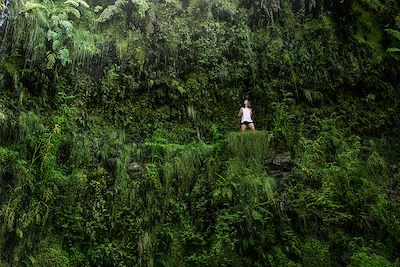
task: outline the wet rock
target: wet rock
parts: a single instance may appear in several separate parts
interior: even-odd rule
[[[108,158],[105,163],[105,166],[107,170],[113,173],[115,173],[116,169],[116,164],[118,159],[116,158]]]
[[[271,143],[270,150],[267,157],[266,162],[267,167],[270,172],[286,172],[291,170],[295,166],[294,165],[291,158],[290,149],[284,137],[282,136],[276,136],[272,141]]]
[[[271,155],[266,161],[267,166],[269,171],[291,171],[294,166],[293,162],[292,164],[291,156],[289,151],[286,152],[280,153],[279,153]]]
[[[142,169],[141,165],[137,162],[133,162],[129,165],[128,170],[131,174],[132,173],[140,172]]]
[[[290,164],[290,153],[288,152],[283,152],[285,153],[277,154],[276,154],[272,161],[272,163],[278,166],[283,166],[288,164],[289,162]]]

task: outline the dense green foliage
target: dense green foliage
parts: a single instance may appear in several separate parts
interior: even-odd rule
[[[8,7],[0,1],[0,10],[9,9],[10,17],[6,28],[1,28],[0,71],[0,266],[400,266],[400,63],[400,4],[394,0],[356,0],[334,1],[310,0],[117,0],[113,3],[102,0],[35,0],[13,0]],[[257,132],[238,133],[237,112],[245,96],[253,101]]]

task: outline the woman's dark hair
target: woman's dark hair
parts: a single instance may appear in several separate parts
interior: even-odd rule
[[[243,102],[242,107],[245,107],[244,103],[247,99],[248,103],[249,108],[251,108],[251,101],[247,98],[245,98]]]

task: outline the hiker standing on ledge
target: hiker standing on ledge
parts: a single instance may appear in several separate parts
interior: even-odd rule
[[[252,130],[255,130],[255,127],[252,118],[252,111],[250,103],[251,102],[247,99],[245,99],[243,107],[240,110],[237,116],[241,118],[240,131],[242,132],[246,130],[248,128]]]

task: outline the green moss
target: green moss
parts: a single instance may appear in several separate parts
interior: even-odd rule
[[[356,26],[356,30],[353,36],[359,43],[368,45],[371,48],[379,55],[382,56],[384,52],[382,45],[383,30],[378,23],[372,11],[367,10],[356,1],[353,1],[352,8],[356,15],[357,13],[356,19],[357,23]]]
[[[302,248],[302,258],[303,266],[306,266],[313,267],[311,266],[320,267],[332,266],[328,245],[315,238],[310,237],[305,240],[305,241]]]

